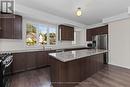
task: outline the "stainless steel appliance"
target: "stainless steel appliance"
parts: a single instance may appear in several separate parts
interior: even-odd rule
[[[93,42],[94,48],[99,49],[106,49],[107,51],[108,47],[108,35],[106,34],[102,34],[104,35],[99,35],[93,36]]]
[[[93,48],[99,49],[103,49],[108,50],[108,35],[106,34],[102,34],[104,35],[99,35],[93,36]],[[108,59],[108,53],[107,53],[105,54],[104,55],[104,63],[107,64],[108,64],[108,63],[109,59],[108,61],[109,57]]]
[[[13,57],[12,54],[8,53],[2,53],[4,54],[0,54],[0,87],[9,87],[9,79],[10,81],[9,77],[10,79],[11,70],[11,66],[10,66],[13,61]]]

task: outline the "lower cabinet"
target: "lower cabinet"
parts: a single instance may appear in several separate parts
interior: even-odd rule
[[[12,73],[16,73],[19,72],[33,69],[45,66],[48,64],[48,53],[46,52],[24,52],[20,53],[13,53],[13,58],[12,69]]]
[[[29,52],[27,53],[26,54],[26,61],[25,59],[26,63],[26,66],[25,66],[27,70],[29,70],[37,67],[36,64],[36,60],[38,59],[37,56],[37,52]]]
[[[105,54],[96,54],[98,55],[87,56],[89,57],[79,58],[79,59],[66,62],[62,62],[51,56],[50,57],[51,71],[50,75],[51,73],[51,80],[53,87],[76,87],[74,86],[80,83],[78,82],[81,82],[85,80],[87,78],[91,76],[100,70],[104,68],[105,65],[103,59],[104,61],[104,57],[103,55]]]
[[[13,56],[12,71],[12,73],[20,72],[25,70],[26,69],[26,65],[27,59],[26,61],[27,57],[26,59],[26,53],[14,53]]]
[[[38,67],[42,67],[48,65],[48,53],[46,52],[37,52],[36,57],[36,66]]]

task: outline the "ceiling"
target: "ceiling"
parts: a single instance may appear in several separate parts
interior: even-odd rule
[[[94,24],[101,23],[103,18],[105,18],[117,15],[122,13],[127,12],[128,6],[130,6],[130,0],[15,0],[16,2],[17,3],[28,7],[42,11],[47,12],[51,14],[55,15],[72,20],[78,22],[82,23],[83,24],[90,25]],[[75,12],[78,7],[81,7],[83,12],[82,16],[80,17],[75,16]]]

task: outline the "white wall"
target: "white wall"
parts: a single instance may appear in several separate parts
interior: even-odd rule
[[[57,25],[62,24],[67,24],[80,28],[81,30],[80,29],[81,35],[80,33],[78,37],[82,38],[81,39],[80,43],[76,45],[80,46],[78,45],[80,44],[84,45],[86,40],[84,40],[84,30],[82,30],[86,28],[86,25],[70,20],[60,17],[58,17],[58,16],[43,12],[39,11],[35,9],[33,9],[20,5],[16,4],[15,9],[17,14],[18,14],[22,15],[24,19],[23,20],[23,39],[21,40],[15,40],[3,39],[1,40],[0,38],[0,51],[5,51],[16,50],[20,50],[35,49],[42,49],[42,46],[37,45],[35,46],[30,47],[26,46],[25,41],[25,36],[26,36],[25,34],[26,30],[25,25],[26,19],[31,19],[32,22],[33,20],[45,23],[53,24]],[[63,42],[58,42],[57,46],[54,47],[70,47],[72,46],[72,42],[66,41],[61,41]]]
[[[43,24],[45,23],[40,21],[24,18],[23,19],[23,30],[22,35],[23,39],[21,40],[16,40],[12,39],[14,40],[8,39],[0,39],[0,51],[6,51],[19,50],[23,50],[38,49],[42,49],[43,47],[37,44],[38,45],[32,46],[27,46],[25,42],[26,40],[25,41],[26,37],[26,23],[29,22],[36,24],[34,23],[38,24],[36,23],[42,23],[40,24],[44,23]],[[82,40],[84,36],[84,30],[83,29],[79,29],[77,27],[75,31],[81,32],[81,35],[80,33],[77,35],[78,39],[81,38],[81,40],[76,42],[78,43],[74,45],[72,45],[72,41],[61,41],[63,42],[60,41],[59,40],[56,46],[45,46],[48,47],[59,48],[63,48],[75,46],[85,46],[84,42],[85,44],[85,42],[86,41]],[[57,26],[56,24],[55,26]]]
[[[110,49],[109,55],[109,59],[110,57],[109,63],[115,65],[123,67],[128,68],[130,69],[130,19],[125,19],[127,20],[118,21],[110,23],[109,24],[109,51]]]
[[[22,32],[22,40],[14,39],[0,39],[0,51],[5,51],[16,50],[20,50],[33,49],[41,49],[41,46],[35,45],[37,46],[28,47],[25,42],[26,40],[26,24],[27,20],[25,19],[23,19],[23,24],[22,29],[23,27]]]

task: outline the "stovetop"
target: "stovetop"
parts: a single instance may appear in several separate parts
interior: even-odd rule
[[[0,60],[2,60],[6,58],[8,56],[12,54],[10,53],[1,53],[0,56]]]

